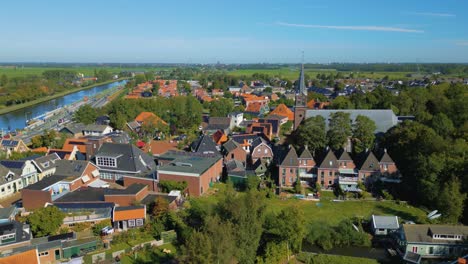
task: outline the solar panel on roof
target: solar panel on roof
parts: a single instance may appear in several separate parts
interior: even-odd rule
[[[24,163],[24,161],[11,161],[5,160],[7,161],[0,161],[0,165],[1,164],[6,167],[9,168],[18,168],[18,169],[23,167]]]

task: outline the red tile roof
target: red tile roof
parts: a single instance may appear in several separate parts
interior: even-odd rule
[[[38,253],[37,249],[32,249],[27,251],[12,255],[11,256],[3,257],[0,260],[0,264],[20,264],[24,263],[31,264],[40,264]]]
[[[285,104],[280,104],[268,115],[276,115],[288,117],[288,120],[294,120],[294,112],[289,109]]]
[[[129,209],[123,210],[114,210],[113,222],[114,221],[118,221],[134,219],[144,219],[146,215],[146,210],[143,206],[143,208],[139,208],[129,207]]]
[[[141,112],[134,120],[140,123],[149,122],[149,121],[155,123],[153,124],[157,124],[159,122],[160,122],[165,125],[167,125],[167,123],[159,117],[153,113],[151,112]]]
[[[177,147],[177,142],[175,141],[160,141],[152,140],[150,143],[145,145],[144,150],[145,152],[149,152],[156,156],[161,155],[165,153],[170,150],[178,150]]]

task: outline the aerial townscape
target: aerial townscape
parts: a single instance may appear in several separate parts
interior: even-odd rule
[[[332,1],[248,2],[242,0],[235,3],[170,1],[163,3],[142,0],[133,2],[85,1],[74,7],[67,1],[44,4],[12,2],[0,9],[0,23],[12,27],[1,34],[9,41],[0,40],[0,264],[97,263],[170,263],[281,264],[285,263],[434,264],[467,264],[468,260],[468,19],[465,15],[468,3],[457,1],[406,1],[352,3]]]

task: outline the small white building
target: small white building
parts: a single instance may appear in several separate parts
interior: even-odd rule
[[[229,117],[235,122],[233,122],[235,127],[239,127],[241,123],[242,122],[244,117],[243,116],[243,112],[231,112],[233,113],[229,113],[228,117]]]
[[[372,230],[375,236],[376,235],[387,235],[391,233],[396,232],[398,231],[400,227],[397,216],[380,216],[372,215]]]

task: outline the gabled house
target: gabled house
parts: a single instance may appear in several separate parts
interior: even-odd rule
[[[288,152],[279,165],[279,181],[280,187],[292,187],[297,180],[301,180],[308,181],[314,183],[316,179],[315,168],[315,160],[310,152],[307,147],[304,147],[299,157],[294,147],[290,146]]]
[[[395,163],[388,153],[387,152],[385,148],[384,153],[380,159],[379,163],[380,167],[380,171],[382,175],[382,176],[386,177],[388,176],[392,176],[398,173],[398,170]]]
[[[155,127],[156,128],[159,126],[168,126],[168,124],[158,116],[151,112],[141,112],[140,114],[135,117],[134,121],[128,122],[127,125],[132,131],[139,133],[141,130],[142,126],[147,125],[151,125]]]
[[[177,141],[169,140],[151,140],[150,142],[143,147],[143,151],[147,153],[150,153],[156,158],[170,150],[178,150],[177,145],[178,145]]]
[[[256,122],[248,125],[246,129],[246,133],[253,134],[262,134],[266,136],[269,140],[271,140],[273,136],[273,127],[271,123],[265,122]]]
[[[48,155],[42,156],[32,159],[32,162],[35,166],[38,172],[38,179],[39,181],[46,177],[50,176],[54,174],[56,169],[56,161],[61,160],[57,153],[53,153]]]
[[[22,184],[23,188],[38,181],[38,175],[37,170],[35,166],[32,161],[28,160],[2,160],[4,161],[0,161],[0,164],[5,167],[16,175],[22,178]]]
[[[92,124],[88,124],[90,125],[85,125],[82,130],[83,136],[100,136],[105,135],[109,133],[113,132],[113,128],[108,125],[102,125]]]
[[[362,153],[357,156],[357,162],[358,176],[359,180],[365,183],[372,176],[376,176],[380,175],[380,165],[378,160],[375,156],[371,151],[367,151]]]
[[[261,137],[257,137],[252,143],[250,147],[250,158],[251,164],[253,164],[259,160],[259,159],[266,162],[267,164],[271,162],[273,158],[273,151],[271,147],[266,140]]]
[[[280,116],[287,117],[289,121],[293,121],[294,119],[294,112],[288,108],[285,104],[279,104],[274,110],[269,113],[269,115],[276,115]]]
[[[11,195],[12,195],[23,188],[24,188],[24,185],[23,180],[21,176],[16,174],[8,168],[4,166],[0,165],[0,199],[2,199]]]
[[[218,148],[216,144],[210,136],[206,135],[201,135],[198,139],[193,142],[190,146],[191,151],[196,153],[207,154],[217,154],[219,153]]]
[[[21,192],[24,207],[28,210],[35,209],[42,207],[47,203],[51,203],[68,192],[72,192],[83,186],[87,186],[95,181],[99,178],[99,172],[97,166],[87,161],[80,161],[76,160],[72,161],[64,160],[57,160],[55,163],[55,170],[54,174],[24,188]]]
[[[6,139],[2,139],[0,143],[0,149],[7,153],[7,157],[8,156],[13,152],[18,152],[20,153],[29,151],[29,149],[27,146],[21,139],[17,140]]]
[[[353,160],[347,151],[344,148],[338,156],[339,172],[338,183],[342,189],[342,190],[347,191],[351,191],[358,192],[360,191],[357,186],[360,180],[358,176],[358,170],[357,170]]]
[[[398,232],[400,228],[399,222],[397,216],[382,216],[372,215],[371,223],[371,227],[374,234],[375,235],[387,235]]]
[[[236,160],[242,163],[245,168],[247,160],[247,153],[243,147],[238,143],[232,139],[223,144],[223,145],[221,149],[221,152],[224,158],[225,163],[232,160]]]
[[[397,241],[403,252],[416,254],[423,258],[446,258],[462,256],[468,253],[468,244],[467,240],[468,236],[468,226],[458,225],[443,225],[411,224],[404,224],[401,229]]]
[[[103,180],[111,182],[123,182],[124,186],[128,186],[134,183],[138,183],[147,184],[151,191],[157,190],[156,171],[156,165],[152,157],[135,146],[130,144],[104,143],[96,154],[93,160],[99,169],[100,177]]]
[[[335,155],[331,149],[329,149],[326,153],[325,157],[322,159],[317,168],[317,182],[324,188],[328,188],[332,187],[336,180],[339,175],[339,164],[337,159]]]
[[[234,121],[234,125],[235,127],[239,127],[244,118],[243,117],[243,112],[232,112],[228,114],[228,117],[232,119]]]
[[[222,130],[219,130],[212,134],[212,138],[213,140],[218,146],[228,141],[228,137],[227,136]]]

